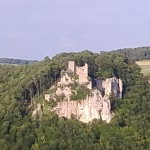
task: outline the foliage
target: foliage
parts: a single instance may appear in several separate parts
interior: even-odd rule
[[[22,65],[33,64],[39,62],[36,60],[25,60],[19,59],[5,58],[0,58],[0,64],[13,64]]]
[[[82,85],[78,85],[75,90],[74,92],[73,90],[73,94],[72,94],[70,99],[73,100],[82,100],[86,99],[87,95],[90,95],[88,96],[92,95],[92,94],[91,90],[86,87],[87,86]]]
[[[132,48],[134,49],[130,48],[121,49],[113,51],[110,52],[121,54],[128,58],[132,59],[133,60],[137,60],[135,61],[140,60],[145,60],[150,59],[150,47],[140,47],[136,48]]]
[[[65,100],[65,95],[63,94],[59,95],[55,95],[56,101],[59,102]]]
[[[36,64],[21,66],[5,66],[0,65],[0,148],[6,150],[18,150],[23,149],[30,150],[59,150],[63,149],[68,150],[98,150],[100,149],[111,150],[115,149],[120,150],[125,150],[129,149],[134,150],[146,150],[150,149],[150,93],[150,87],[147,81],[148,77],[143,76],[140,72],[141,71],[140,67],[131,60],[126,57],[119,54],[112,54],[106,53],[100,54],[94,54],[88,51],[84,51],[79,53],[63,53],[56,56],[52,59],[46,59]],[[80,122],[75,119],[58,118],[58,116],[51,112],[45,113],[40,119],[38,116],[34,119],[30,117],[34,106],[41,97],[45,91],[55,84],[60,76],[60,71],[66,68],[68,60],[75,60],[77,65],[84,65],[84,63],[88,63],[89,67],[89,74],[93,81],[98,75],[102,78],[116,76],[122,79],[124,84],[123,99],[112,99],[112,107],[115,114],[114,118],[109,125],[99,120],[93,120],[93,122],[86,124]],[[81,88],[78,89],[80,97],[84,97],[83,93],[86,91]]]

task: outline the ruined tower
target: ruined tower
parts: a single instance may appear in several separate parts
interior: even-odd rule
[[[69,61],[68,64],[68,70],[71,70],[74,74],[75,72],[75,62],[73,61]]]
[[[79,76],[79,83],[83,83],[88,82],[88,66],[85,62],[85,65],[81,67],[76,66],[76,74],[80,75]]]

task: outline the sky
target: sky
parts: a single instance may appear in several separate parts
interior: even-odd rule
[[[102,50],[106,51],[125,48],[132,48],[144,46],[150,46],[149,39],[150,41],[150,0],[0,0],[0,58],[11,58],[32,59],[41,60],[47,56],[51,57],[62,52],[70,52],[74,51],[78,52],[84,50],[89,50],[94,52],[98,52]]]

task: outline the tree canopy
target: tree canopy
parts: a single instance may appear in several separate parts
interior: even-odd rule
[[[126,149],[139,150],[150,149],[150,92],[150,87],[147,81],[147,78],[140,73],[140,67],[127,57],[116,53],[111,53],[95,54],[89,51],[83,51],[78,53],[64,53],[57,55],[51,59],[47,58],[38,63],[24,66],[16,66],[0,65],[0,148],[6,150],[18,150],[22,149],[41,150],[84,150],[110,150],[114,149],[121,150],[128,150]],[[37,115],[36,119],[31,117],[31,113],[38,102],[44,100],[43,93],[59,80],[61,70],[66,69],[68,60],[74,60],[78,66],[88,62],[89,67],[89,76],[93,79],[100,77],[104,79],[114,76],[122,79],[124,84],[123,99],[118,99],[112,98],[111,101],[115,115],[111,122],[108,124],[99,120],[94,120],[88,124],[84,124],[73,118],[72,119],[60,118],[54,113],[50,112],[46,113],[41,117]]]
[[[6,58],[0,58],[0,64],[10,64],[23,65],[31,64],[39,62],[36,60],[24,60],[20,59]]]
[[[130,48],[120,49],[112,51],[110,52],[117,53],[121,54],[127,57],[128,58],[132,59],[133,60],[137,60],[135,61],[140,60],[145,60],[150,59],[150,47],[140,47],[136,48]]]

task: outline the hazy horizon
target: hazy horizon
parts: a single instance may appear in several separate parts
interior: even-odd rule
[[[19,58],[13,57],[0,57],[0,59],[8,59],[6,58],[11,59],[17,59],[25,60],[29,60],[33,61],[31,60],[35,61],[33,60],[38,61],[44,60],[44,58],[48,56],[50,58],[51,58],[57,55],[57,54],[64,53],[75,52],[79,52],[84,51],[86,50],[81,50],[79,51],[62,51],[55,54],[51,56],[45,55],[43,58],[39,59],[31,59],[33,58],[29,59],[23,58],[17,57]],[[97,51],[87,50],[94,53],[100,53],[102,51],[108,52],[111,51],[123,49],[128,49],[133,48],[131,49],[138,48],[140,47],[126,47],[128,48],[123,48],[108,50],[103,50]],[[150,47],[150,46],[139,46],[142,47]]]
[[[149,11],[150,1],[146,0],[140,1],[130,0],[122,1],[118,0],[114,1],[108,0],[105,1],[101,0],[80,0],[74,1],[66,0],[62,1],[58,0],[42,0],[44,1],[36,0],[27,1],[25,0],[0,0],[0,42],[1,40],[0,49],[0,58],[13,58],[31,60],[40,60],[47,56],[52,57],[58,53],[75,51],[77,52],[85,50],[89,50],[95,52],[120,49],[127,48],[132,48],[149,46],[150,32],[149,28],[150,24],[150,13]]]

